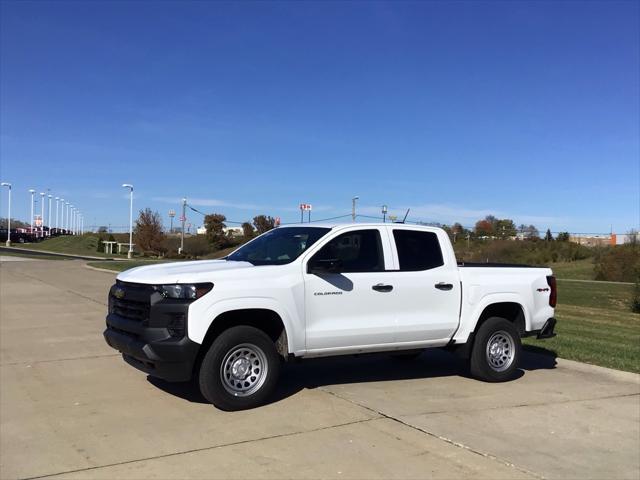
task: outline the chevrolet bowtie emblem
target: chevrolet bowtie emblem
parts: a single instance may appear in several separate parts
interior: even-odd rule
[[[119,299],[120,299],[124,298],[125,294],[125,293],[124,289],[120,288],[116,288],[114,292],[114,296]]]

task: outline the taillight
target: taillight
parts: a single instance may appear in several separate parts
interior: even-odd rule
[[[550,288],[549,303],[550,306],[555,308],[557,303],[557,285],[556,278],[553,276],[547,276],[547,282]]]

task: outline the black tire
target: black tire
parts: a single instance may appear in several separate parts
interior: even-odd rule
[[[416,359],[424,352],[420,351],[413,351],[409,352],[405,352],[393,353],[389,355],[392,359],[402,361],[411,361]]]
[[[204,397],[214,405],[222,410],[233,411],[253,408],[264,404],[275,388],[280,370],[281,359],[276,350],[274,342],[261,330],[248,326],[236,326],[225,331],[216,338],[202,360],[199,372],[199,386]],[[234,371],[239,376],[233,376]],[[242,374],[247,376],[242,380]],[[249,389],[243,392],[244,387]],[[225,371],[223,380],[223,367]]]
[[[480,327],[476,333],[470,359],[470,374],[475,378],[488,382],[504,382],[512,379],[520,361],[522,347],[519,332],[513,323],[503,318],[497,317],[489,317]],[[490,343],[495,347],[492,351]]]

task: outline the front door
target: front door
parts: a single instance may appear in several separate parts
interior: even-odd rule
[[[307,261],[305,272],[306,340],[307,350],[344,349],[355,347],[393,343],[396,329],[394,307],[396,293],[386,285],[385,258],[390,262],[390,248],[386,230],[378,228],[350,230],[331,239]],[[332,271],[322,271],[313,268],[320,264],[331,265]]]

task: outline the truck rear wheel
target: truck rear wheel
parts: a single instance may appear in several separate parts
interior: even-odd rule
[[[491,317],[486,320],[478,330],[476,334],[470,359],[470,372],[473,377],[488,382],[503,382],[512,379],[515,371],[518,367],[521,354],[521,340],[518,330],[512,322],[500,317]]]
[[[248,326],[236,326],[225,331],[217,337],[204,357],[200,368],[199,377],[200,389],[204,397],[217,407],[223,410],[232,411],[253,408],[264,403],[274,389],[279,375],[280,365],[280,358],[276,350],[274,342],[261,330]]]

